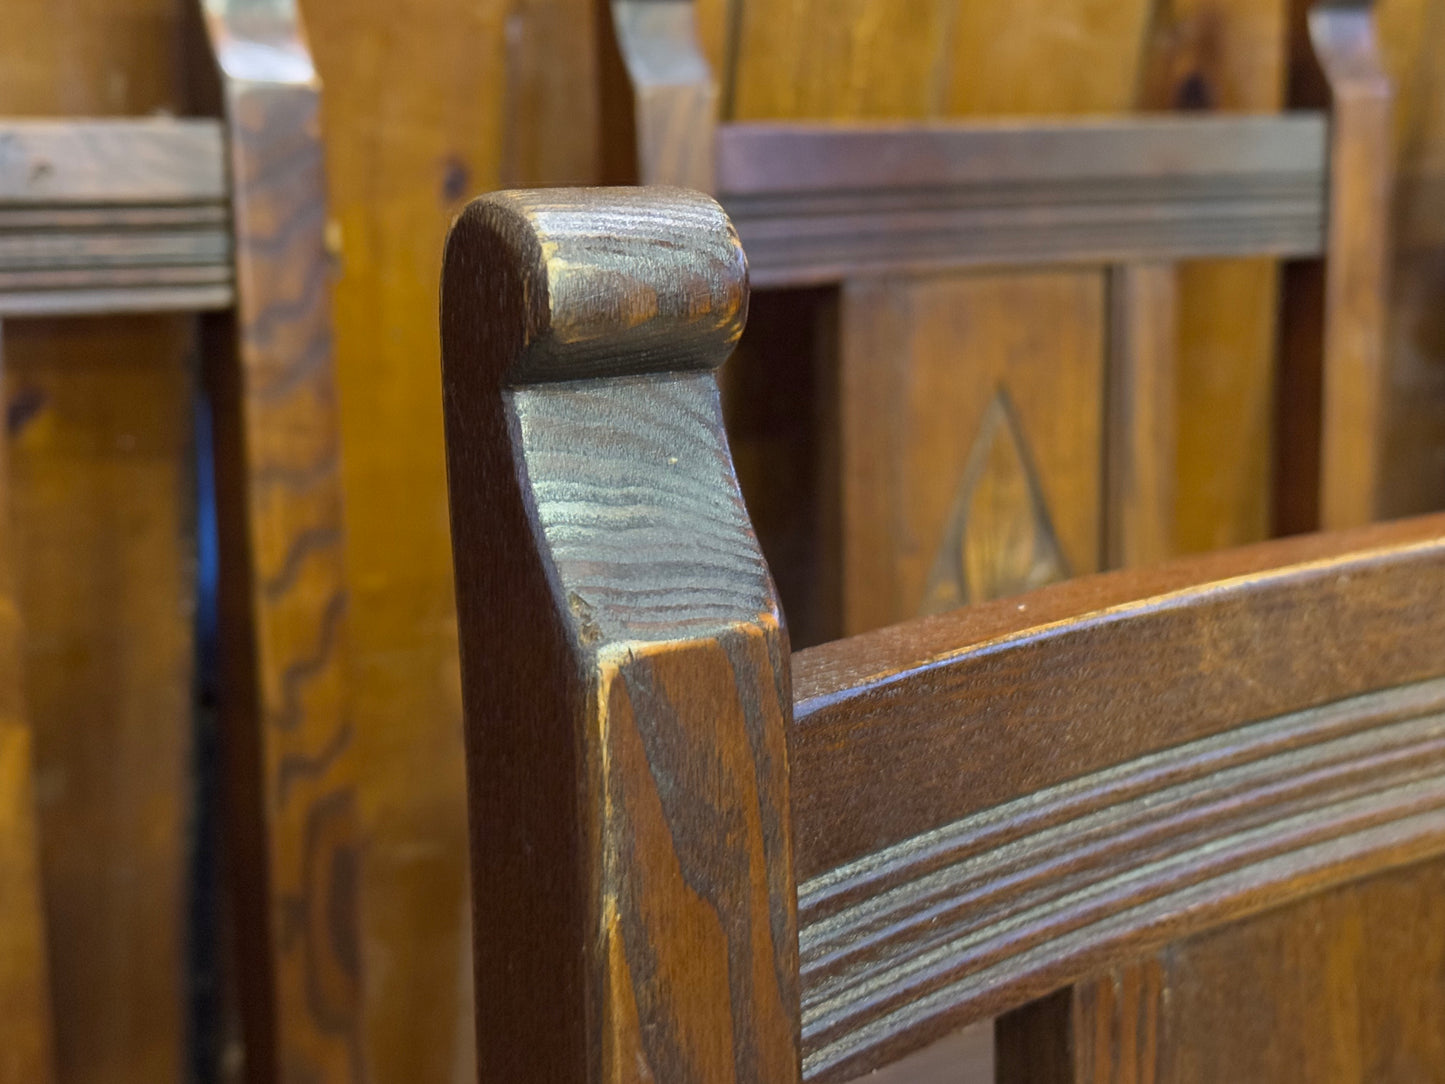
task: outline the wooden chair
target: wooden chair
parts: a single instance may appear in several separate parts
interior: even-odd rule
[[[957,1028],[1003,1015],[996,1063],[1001,1079],[1151,1080],[1191,1021],[1256,1068],[1202,1079],[1423,1079],[1439,1070],[1443,896],[1426,892],[1364,929],[1286,910],[1445,853],[1445,516],[1292,539],[1158,567],[1091,576],[790,654],[785,621],[739,492],[722,426],[715,372],[739,338],[748,309],[747,264],[726,214],[708,198],[678,189],[517,191],[480,198],[459,217],[446,247],[442,310],[444,393],[468,744],[480,1072],[485,1081],[843,1081],[893,1061]],[[1206,987],[1214,1015],[1197,1015],[1201,986],[1171,986],[1179,959],[1197,960],[1263,914],[1301,929],[1288,957],[1234,956]],[[1290,1001],[1291,976],[1320,954],[1335,994]],[[1373,932],[1397,970],[1351,980]],[[1258,1070],[1279,1049],[1310,1054],[1284,1076]],[[907,1079],[958,1079],[959,1066]]]
[[[1364,524],[1380,515],[1385,386],[1384,323],[1391,175],[1391,86],[1384,75],[1369,1],[1316,4],[1309,29],[1324,78],[1306,110],[1280,115],[1161,114],[929,123],[718,122],[716,83],[698,46],[693,0],[612,0],[612,26],[622,74],[611,79],[613,114],[632,115],[634,141],[615,140],[614,176],[712,191],[728,211],[750,256],[754,287],[796,291],[767,309],[768,327],[814,323],[825,372],[813,396],[826,401],[818,477],[840,488],[841,508],[820,507],[825,542],[836,536],[838,569],[780,570],[787,594],[796,579],[819,575],[842,582],[835,623],[850,632],[1019,591],[1070,574],[1155,561],[1171,553],[1175,498],[1177,263],[1211,257],[1262,257],[1300,261],[1284,278],[1276,518],[1287,531]],[[773,374],[799,350],[792,341],[759,366]],[[968,285],[959,272],[994,272]],[[760,487],[777,482],[764,465]],[[772,515],[759,528],[771,543]],[[811,585],[809,597],[839,589]]]
[[[219,119],[0,120],[0,320],[140,311],[200,313],[204,362],[215,422],[221,548],[222,708],[230,803],[236,822],[226,841],[228,863],[238,872],[239,958],[250,1070],[259,1080],[360,1080],[360,1022],[356,898],[357,831],[350,730],[343,705],[342,656],[346,607],[338,435],[332,363],[318,80],[291,0],[206,0],[203,16],[219,79]],[[22,742],[0,731],[0,884],[9,883],[9,803],[20,800]],[[1,720],[16,719],[19,641],[6,622]],[[6,563],[0,573],[7,585],[15,573]]]

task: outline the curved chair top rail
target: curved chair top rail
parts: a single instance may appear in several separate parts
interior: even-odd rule
[[[957,1024],[1002,1012],[1113,962],[1181,936],[1445,849],[1445,516],[1302,537],[1154,568],[1095,576],[810,649],[794,656],[795,719],[790,746],[801,947],[803,1035],[808,1076],[840,1079]]]
[[[1331,172],[1329,123],[1323,111],[1278,115],[1178,114],[901,123],[720,121],[714,80],[698,44],[693,0],[612,0],[612,28],[631,91],[641,183],[684,184],[714,192],[731,215],[750,257],[756,286],[816,285],[862,274],[1024,264],[1090,264],[1235,256],[1308,257],[1323,253],[1330,219],[1327,183]],[[1334,99],[1389,98],[1368,1],[1318,4],[1311,14],[1311,36]]]
[[[746,310],[745,263],[724,215],[706,196],[673,189],[501,193],[475,202],[448,240],[443,286],[444,379],[474,839],[480,1059],[484,1073],[517,1080],[631,1081],[643,1063],[657,1079],[848,1079],[965,1023],[1012,1008],[1125,955],[1355,877],[1445,851],[1445,517],[1290,540],[1155,569],[1098,576],[789,655],[775,595],[735,485],[713,368],[740,333]]]

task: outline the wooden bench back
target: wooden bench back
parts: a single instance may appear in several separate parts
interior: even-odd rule
[[[792,293],[792,322],[814,330],[824,360],[812,394],[826,430],[812,441],[817,476],[839,487],[838,507],[822,506],[815,538],[840,551],[819,570],[778,572],[799,597],[841,593],[832,622],[848,633],[1021,590],[1071,574],[1155,562],[1172,554],[1175,518],[1180,262],[1203,259],[1258,257],[1295,261],[1283,278],[1275,478],[1258,478],[1257,490],[1274,493],[1276,523],[1289,531],[1363,524],[1381,515],[1386,389],[1384,323],[1391,187],[1391,86],[1383,71],[1370,2],[1317,4],[1309,15],[1324,92],[1309,108],[1281,115],[1159,114],[925,122],[762,122],[719,119],[714,78],[699,49],[693,0],[612,0],[612,30],[626,83],[615,96],[634,119],[635,177],[645,184],[684,184],[714,193],[737,226],[758,288],[837,291],[821,308]],[[1219,442],[1245,440],[1230,429],[1245,420],[1220,418]],[[770,519],[764,545],[780,555],[793,542],[775,543]],[[779,351],[763,367],[799,364]],[[797,589],[796,578],[838,580]]]
[[[446,248],[442,311],[444,385],[471,802],[479,1060],[483,1079],[560,1082],[849,1080],[968,1022],[986,1019],[1160,945],[1355,878],[1445,853],[1445,517],[1296,539],[1157,568],[1106,574],[865,634],[790,656],[785,623],[737,486],[723,429],[715,371],[741,333],[748,302],[745,257],[725,213],[707,197],[678,189],[506,192],[473,202],[456,223]]]
[[[330,295],[318,82],[293,0],[204,0],[201,11],[215,72],[215,117],[82,120],[0,120],[0,320],[129,312],[199,312],[204,375],[214,421],[220,542],[221,708],[225,738],[224,797],[210,797],[231,816],[225,854],[243,878],[236,886],[239,972],[249,1062],[265,1079],[342,1081],[362,1078],[356,864],[359,860],[352,745],[342,677],[346,614],[337,404],[332,368]],[[10,706],[18,693],[20,640],[0,635],[0,701]],[[145,920],[184,931],[186,886],[175,885],[174,911]],[[20,745],[8,742],[0,759],[7,773]],[[15,572],[0,562],[0,589],[7,590]],[[90,983],[91,975],[65,973],[56,982]],[[0,523],[0,557],[8,560],[7,525]],[[189,842],[179,833],[171,843],[181,853]],[[0,785],[0,801],[9,807],[13,793]]]

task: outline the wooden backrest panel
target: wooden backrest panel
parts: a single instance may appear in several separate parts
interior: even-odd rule
[[[1288,540],[1151,570],[1103,575],[810,649],[794,657],[796,716],[791,745],[798,867],[805,1065],[810,1076],[839,1080],[898,1049],[966,1021],[1005,1011],[1131,953],[1332,884],[1440,852],[1445,836],[1445,516],[1340,534]]]
[[[746,315],[746,267],[722,209],[706,197],[678,190],[553,191],[505,193],[477,201],[458,219],[447,244],[442,296],[444,384],[471,807],[479,1071],[484,1079],[528,1081],[795,1080],[798,1074],[797,951],[784,726],[791,704],[781,615],[732,472],[713,371],[733,348]]]
[[[232,245],[222,124],[217,120],[129,119],[65,123],[40,120],[0,120],[0,316],[215,309],[233,302]]]

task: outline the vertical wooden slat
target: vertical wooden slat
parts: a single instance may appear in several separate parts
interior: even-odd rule
[[[1331,142],[1327,258],[1325,262],[1320,502],[1320,527],[1334,529],[1367,523],[1380,514],[1389,372],[1385,357],[1391,198],[1394,176],[1392,136],[1393,88],[1383,66],[1370,4],[1351,7],[1319,4],[1309,13],[1311,39],[1330,88]]]
[[[1173,552],[1175,483],[1176,401],[1175,373],[1178,330],[1178,294],[1175,268],[1167,265],[1126,265],[1111,270],[1109,348],[1106,377],[1109,401],[1106,429],[1106,564],[1113,569],[1162,561]]]
[[[236,883],[249,1059],[258,1078],[285,1081],[355,1081],[364,1078],[360,1007],[359,854],[352,727],[345,694],[346,592],[337,405],[332,360],[329,266],[324,241],[326,219],[318,85],[292,5],[256,0],[210,0],[206,25],[221,71],[233,193],[237,301],[235,315],[207,330],[212,344],[233,332],[235,349],[211,360],[217,413],[218,499],[222,533],[223,720],[238,816]]]

